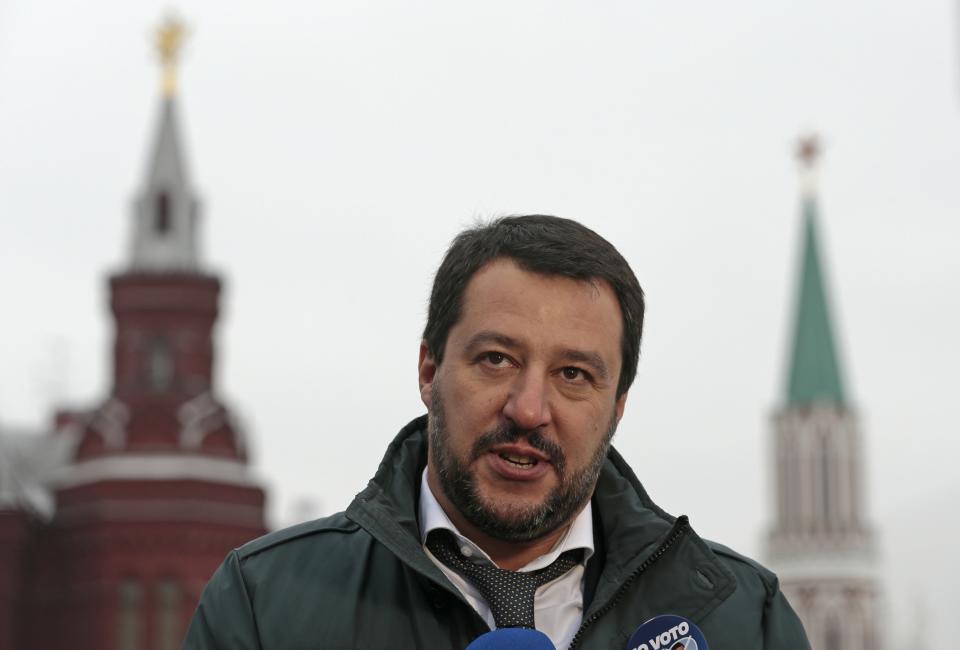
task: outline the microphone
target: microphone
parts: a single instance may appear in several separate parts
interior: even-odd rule
[[[545,634],[537,630],[526,628],[502,628],[483,634],[472,641],[466,650],[556,650],[555,646]]]

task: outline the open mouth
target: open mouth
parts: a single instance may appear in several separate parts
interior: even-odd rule
[[[497,455],[517,468],[524,469],[530,469],[536,466],[540,462],[536,458],[529,456],[502,452]]]

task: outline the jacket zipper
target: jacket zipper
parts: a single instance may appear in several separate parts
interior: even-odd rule
[[[578,646],[586,629],[614,607],[633,582],[652,565],[662,557],[676,541],[690,530],[688,518],[684,515],[677,519],[675,531],[624,581],[612,599],[583,622],[571,642],[568,650],[575,650]]]

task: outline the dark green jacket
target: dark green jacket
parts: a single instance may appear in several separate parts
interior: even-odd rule
[[[417,519],[420,478],[426,461],[425,418],[418,418],[404,428],[388,449],[375,477],[344,512],[267,535],[231,552],[205,588],[183,646],[190,650],[313,650],[463,649],[488,627],[422,550]],[[572,646],[584,649],[622,650],[638,625],[659,614],[682,615],[699,625],[712,650],[805,650],[809,647],[799,620],[779,590],[776,577],[756,563],[724,547],[699,539],[685,517],[673,518],[654,505],[623,458],[612,448],[593,497],[597,552],[588,564],[588,584],[583,623]]]

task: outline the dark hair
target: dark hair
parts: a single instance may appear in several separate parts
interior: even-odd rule
[[[633,272],[624,258],[610,243],[593,231],[576,221],[547,215],[526,215],[499,218],[463,231],[453,241],[435,275],[423,338],[431,355],[438,365],[442,362],[447,338],[450,330],[460,319],[464,294],[469,281],[480,268],[497,258],[509,258],[525,270],[546,275],[556,275],[586,281],[601,279],[608,282],[617,296],[623,319],[622,348],[622,364],[617,389],[617,398],[627,392],[635,377],[638,363],[644,313],[643,292]]]

